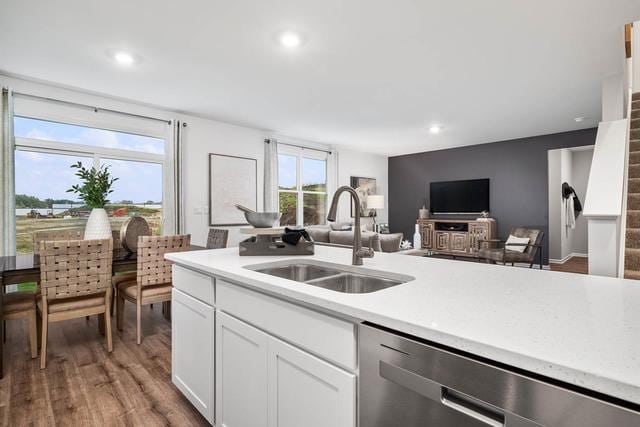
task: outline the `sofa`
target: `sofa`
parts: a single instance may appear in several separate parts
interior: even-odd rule
[[[308,226],[306,230],[316,243],[329,245],[346,246],[353,246],[354,234],[354,230],[335,230],[329,225]],[[363,229],[361,233],[363,246],[368,246],[371,238],[374,251],[379,252],[396,252],[400,251],[400,245],[403,239],[403,233],[381,234]]]

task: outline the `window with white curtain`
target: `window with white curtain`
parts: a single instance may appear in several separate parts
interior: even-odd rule
[[[80,202],[75,194],[65,191],[79,181],[70,165],[80,162],[87,168],[109,166],[111,175],[118,178],[109,197],[110,203],[106,207],[113,229],[118,230],[123,222],[132,215],[144,216],[154,234],[163,234],[163,175],[165,167],[165,140],[157,137],[97,128],[16,115],[14,121],[15,147],[16,253],[33,253],[33,234],[40,230],[60,230],[84,227],[90,210]]]
[[[330,155],[323,151],[307,149],[280,144],[278,148],[278,201],[279,211],[282,215],[280,223],[284,226],[304,226],[326,224],[330,170]]]

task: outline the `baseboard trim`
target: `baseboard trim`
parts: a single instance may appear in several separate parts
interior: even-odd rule
[[[570,258],[574,257],[587,258],[589,254],[579,253],[572,253],[561,259],[549,259],[549,263],[556,264],[563,264],[567,262]]]

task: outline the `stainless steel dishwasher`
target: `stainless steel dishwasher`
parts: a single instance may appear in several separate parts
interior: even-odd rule
[[[640,426],[640,413],[635,405],[617,401],[611,402],[537,378],[466,355],[371,325],[364,324],[359,327],[359,357],[360,365],[359,388],[359,427],[495,426],[519,427],[542,426],[581,427],[599,426]]]

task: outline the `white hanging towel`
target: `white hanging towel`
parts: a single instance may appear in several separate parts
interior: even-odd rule
[[[576,221],[574,207],[574,200],[572,196],[565,199],[565,220],[566,224],[565,225],[567,229],[575,229],[576,225]]]

